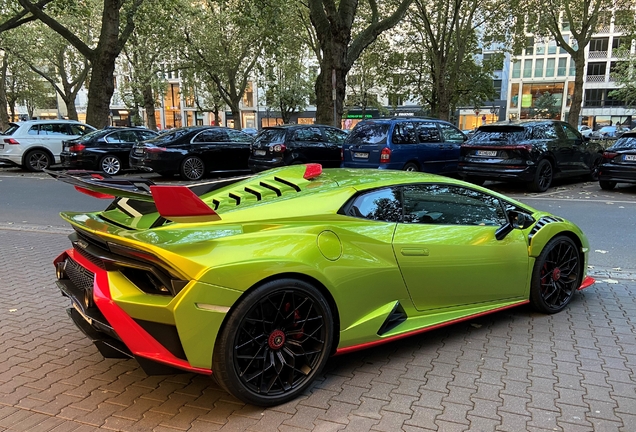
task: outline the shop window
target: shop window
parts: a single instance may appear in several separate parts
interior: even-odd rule
[[[514,82],[511,86],[510,105],[511,108],[516,108],[518,107],[519,99],[519,84]]]

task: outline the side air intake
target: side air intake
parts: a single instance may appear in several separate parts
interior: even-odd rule
[[[397,301],[393,309],[386,319],[385,321],[378,331],[378,335],[380,336],[388,332],[396,327],[407,319],[407,315],[400,303]]]

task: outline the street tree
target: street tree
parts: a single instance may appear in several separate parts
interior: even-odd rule
[[[386,81],[384,77],[388,72],[385,67],[385,53],[389,52],[390,48],[388,41],[380,35],[376,40],[365,49],[354,63],[348,74],[347,79],[348,94],[345,100],[345,108],[349,109],[354,106],[359,107],[362,112],[362,118],[366,117],[367,109],[372,108],[383,111],[385,109],[379,98],[384,95],[383,93],[384,81]]]
[[[216,85],[218,92],[231,111],[234,122],[234,128],[241,129],[240,104],[248,87],[254,78],[256,65],[266,47],[269,47],[280,33],[280,17],[284,15],[283,5],[276,1],[244,0],[208,0],[197,2],[184,1],[181,7],[181,20],[184,24],[184,48],[180,50],[180,58],[185,61],[184,67],[193,68],[196,72],[198,77]]]
[[[17,120],[16,105],[24,105],[27,109],[27,114],[29,118],[33,118],[35,109],[38,108],[53,110],[57,110],[56,103],[55,94],[50,86],[36,73],[31,69],[29,65],[17,57],[7,54],[3,60],[7,63],[2,65],[3,80],[6,86],[5,91],[7,104],[10,112],[10,119]]]
[[[224,110],[226,103],[219,91],[218,87],[215,82],[198,77],[195,69],[192,68],[180,69],[181,82],[183,86],[182,93],[185,99],[193,101],[194,107],[200,112],[211,112],[214,116],[214,126],[221,126],[221,120],[220,112]]]
[[[520,3],[524,6],[518,9],[521,13],[519,19],[526,26],[519,26],[518,28],[537,37],[549,37],[555,40],[557,45],[568,53],[575,66],[575,74],[574,87],[567,122],[576,128],[578,124],[582,106],[584,69],[586,63],[585,50],[594,34],[602,26],[609,26],[612,16],[612,11],[630,10],[630,0],[552,0],[548,2],[541,0],[526,0]]]
[[[99,128],[107,126],[110,112],[110,103],[114,90],[114,75],[116,60],[134,28],[134,17],[144,0],[103,0],[101,5],[100,34],[95,38],[91,37],[84,40],[71,29],[55,18],[56,8],[45,8],[37,3],[27,0],[18,0],[23,8],[58,33],[79,51],[91,63],[92,71],[88,87],[88,103],[86,119],[87,123]],[[61,5],[68,14],[87,14],[94,5],[94,1],[65,3]]]
[[[346,76],[356,60],[362,53],[380,34],[396,25],[403,17],[413,0],[386,0],[382,2],[375,0],[366,0],[363,5],[369,9],[369,14],[360,13],[360,5],[358,0],[307,0],[310,20],[315,30],[315,46],[320,65],[320,72],[316,80],[315,88],[317,108],[316,119],[318,123],[339,125],[343,114],[343,107],[346,91]],[[332,100],[332,84],[335,80],[335,100]]]

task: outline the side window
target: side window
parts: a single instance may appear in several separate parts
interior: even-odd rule
[[[68,129],[66,124],[52,123],[54,124],[40,124],[40,130],[39,134],[42,135],[56,136],[63,135],[69,135],[70,133],[69,129]]]
[[[319,142],[323,141],[322,133],[320,129],[316,127],[308,127],[306,128],[297,129],[294,134],[294,140],[299,141],[304,141]]]
[[[348,134],[345,132],[332,128],[325,128],[323,130],[325,134],[327,141],[331,143],[340,144],[344,143],[345,140]]]
[[[118,143],[125,142],[123,139],[122,132],[115,132],[110,134],[105,137],[105,141],[109,143]]]
[[[209,129],[211,130],[206,130],[200,133],[192,139],[192,142],[204,143],[221,142],[228,142],[228,137],[225,131],[218,129]]]
[[[544,124],[534,125],[530,134],[525,134],[531,138],[529,139],[553,139],[558,138],[557,132],[553,123],[548,123]]]
[[[392,136],[392,140],[393,144],[412,144],[417,143],[417,139],[414,124],[410,122],[399,122],[395,124]]]
[[[421,122],[416,124],[417,126],[417,135],[420,143],[438,143],[441,141],[440,137],[440,133],[435,123],[429,122]]]
[[[454,225],[479,225],[500,226],[506,223],[506,217],[500,199],[474,190],[456,186],[432,184],[428,185],[421,185],[405,186],[403,189],[404,223],[416,223]]]
[[[227,130],[228,138],[229,136],[229,141],[233,142],[237,142],[248,143],[252,141],[252,138],[248,135],[246,133],[234,130]]]
[[[28,135],[38,135],[39,133],[39,127],[38,125],[34,125],[33,127],[32,125],[28,131]]]
[[[453,126],[449,124],[445,123],[439,123],[439,126],[442,132],[443,137],[445,142],[449,142],[462,143],[465,141],[465,135],[459,130]]]
[[[70,126],[69,124],[71,131],[71,135],[77,135],[81,136],[93,131],[94,129],[89,128],[84,125],[72,124]]]
[[[568,139],[580,139],[580,138],[577,132],[571,125],[566,123],[562,123],[563,130],[565,134]]]
[[[357,197],[347,211],[347,215],[355,217],[388,222],[399,222],[402,217],[402,208],[400,200],[400,192],[398,188],[384,188],[366,193]]]
[[[156,137],[157,135],[148,131],[145,131],[141,130],[139,131],[135,131],[136,136],[137,134],[137,139],[138,141],[142,141],[152,139]]]

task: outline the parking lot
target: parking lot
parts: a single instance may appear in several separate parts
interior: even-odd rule
[[[78,330],[65,313],[69,303],[55,287],[52,259],[68,246],[69,227],[21,224],[0,224],[0,312],[0,431],[82,431],[102,430],[143,431],[352,431],[636,431],[636,273],[626,268],[597,267],[590,270],[598,283],[578,294],[564,312],[554,315],[543,315],[522,307],[467,321],[387,345],[330,359],[322,378],[305,395],[284,405],[266,409],[245,405],[221,390],[209,377],[187,374],[164,376],[146,376],[134,360],[103,359],[87,338]],[[571,199],[587,200],[578,189],[556,186],[551,192],[571,195]],[[525,191],[503,186],[504,192],[524,197]]]

